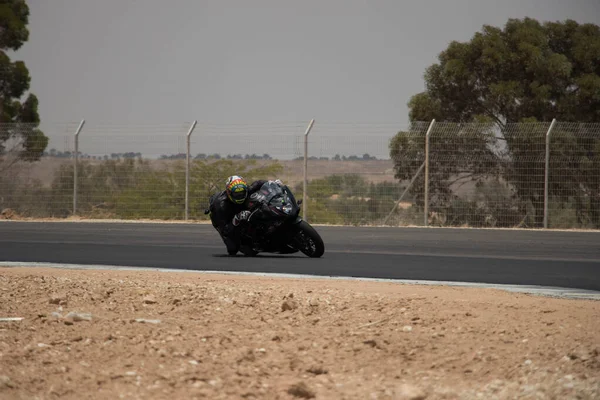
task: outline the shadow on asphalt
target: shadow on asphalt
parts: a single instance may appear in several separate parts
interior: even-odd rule
[[[233,256],[226,254],[213,254],[212,256],[216,258],[237,258],[258,259],[262,258],[267,259],[279,259],[283,258],[288,259],[292,258],[293,259],[311,259],[307,256],[291,255],[267,254],[259,254],[255,256],[246,256],[242,254],[233,255]]]

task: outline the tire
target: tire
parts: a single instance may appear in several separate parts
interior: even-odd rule
[[[240,252],[241,252],[247,257],[253,257],[257,255],[258,253],[259,252],[254,250],[249,246],[245,245],[241,245],[243,246],[240,246]]]
[[[304,254],[312,258],[320,258],[324,253],[324,242],[318,233],[310,224],[305,221],[301,221],[299,224],[299,231],[294,238],[295,246]]]

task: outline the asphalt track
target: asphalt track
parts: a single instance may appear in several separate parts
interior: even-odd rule
[[[3,221],[0,225],[0,262],[44,262],[68,264],[125,266],[192,270],[231,271],[328,276],[483,283],[490,284],[531,285],[600,291],[600,232],[586,232],[410,228],[316,227],[326,243],[325,255],[319,259],[311,259],[299,253],[291,255],[260,255],[254,258],[226,256],[224,245],[212,226],[204,224],[27,222]]]

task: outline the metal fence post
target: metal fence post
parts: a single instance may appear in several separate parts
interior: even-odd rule
[[[303,203],[302,201],[303,209],[303,220],[307,221],[308,216],[307,210],[308,206],[307,201],[307,177],[308,155],[308,136],[312,128],[314,123],[314,119],[311,120],[304,134],[304,159],[303,182]]]
[[[550,149],[550,136],[556,122],[556,119],[553,119],[551,124],[548,130],[546,135],[545,150],[545,171],[544,194],[544,207],[543,224],[544,228],[548,228],[548,208],[549,186],[549,171]]]
[[[79,125],[74,135],[74,142],[75,140],[74,149],[74,170],[73,193],[73,215],[75,216],[77,213],[77,205],[78,195],[77,191],[78,187],[78,163],[79,141],[79,135],[86,120],[82,120]]]
[[[404,197],[408,192],[423,169],[425,165],[425,162],[423,162],[409,183],[399,198],[395,203],[394,206],[382,224],[386,225],[389,219],[395,211]]]
[[[189,211],[189,190],[190,168],[190,143],[191,135],[197,123],[195,119],[188,131],[186,135],[186,172],[185,195],[185,220],[188,221]]]
[[[433,119],[430,124],[426,134],[425,143],[425,173],[424,196],[424,225],[428,227],[428,219],[429,197],[429,140],[432,129],[436,119]]]

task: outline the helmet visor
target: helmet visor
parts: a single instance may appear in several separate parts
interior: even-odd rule
[[[243,187],[234,187],[232,191],[230,192],[230,196],[233,201],[237,203],[242,203],[245,201],[247,194],[247,190]]]

